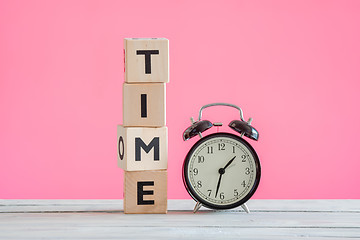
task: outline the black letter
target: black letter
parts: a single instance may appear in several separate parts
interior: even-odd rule
[[[137,50],[137,55],[145,55],[145,74],[151,74],[151,54],[159,54],[159,50]]]
[[[141,118],[147,118],[147,94],[141,94]]]
[[[141,161],[141,147],[147,154],[153,147],[154,149],[154,161],[159,161],[159,137],[154,137],[151,142],[147,145],[143,142],[141,138],[137,137],[136,139],[135,137],[135,161]]]
[[[124,143],[123,138],[124,137],[120,136],[118,144],[118,151],[120,159],[121,160],[123,160],[124,156],[124,151],[125,151],[124,147]],[[121,148],[122,146],[122,150],[121,152]]]
[[[137,182],[137,205],[154,205],[155,203],[155,201],[153,200],[144,200],[143,197],[145,195],[153,195],[154,193],[154,191],[153,190],[145,191],[143,189],[144,186],[154,186],[154,182],[152,181],[147,181],[143,182]]]

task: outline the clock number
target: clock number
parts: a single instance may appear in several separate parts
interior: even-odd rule
[[[242,155],[241,158],[242,158],[242,162],[246,162],[246,155]]]
[[[213,154],[213,146],[208,146],[207,148],[208,152],[206,153],[210,154]]]
[[[210,197],[212,190],[207,190],[208,192],[208,196]]]
[[[219,151],[224,150],[225,150],[225,143],[220,143],[218,144],[219,150]]]
[[[199,169],[195,168],[193,170],[194,175],[197,175],[198,174],[198,170]]]
[[[200,181],[197,182],[197,187],[200,188],[202,187],[202,182]]]
[[[246,186],[245,180],[244,180],[241,185],[244,187]]]
[[[204,156],[198,156],[198,163],[203,163],[205,159],[204,160]]]
[[[248,175],[250,174],[250,168],[248,166],[245,170],[245,174]]]
[[[238,190],[236,189],[234,189],[234,196],[238,196],[239,194]]]
[[[224,198],[225,198],[224,193],[225,192],[221,192],[219,196],[222,201]]]
[[[235,153],[235,146],[233,146],[233,153]]]

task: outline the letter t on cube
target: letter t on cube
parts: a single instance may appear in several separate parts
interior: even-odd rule
[[[124,38],[125,76],[125,83],[149,83],[153,82],[162,83],[169,83],[169,43],[168,39],[162,38]]]

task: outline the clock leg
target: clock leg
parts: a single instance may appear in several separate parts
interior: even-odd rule
[[[195,213],[201,208],[202,204],[199,202],[197,202],[194,208],[193,213]]]
[[[242,204],[241,206],[244,210],[245,212],[250,213],[250,211],[246,204],[246,203]]]

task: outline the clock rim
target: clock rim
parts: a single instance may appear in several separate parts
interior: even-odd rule
[[[189,194],[195,201],[200,202],[204,206],[211,209],[231,209],[239,206],[247,202],[253,195],[256,191],[259,185],[261,176],[261,169],[259,157],[253,147],[244,139],[239,136],[230,133],[224,132],[220,132],[211,134],[199,139],[191,148],[184,159],[182,175],[184,185],[186,189]],[[255,164],[256,172],[254,183],[249,193],[245,195],[245,197],[231,204],[223,205],[219,205],[206,202],[203,198],[199,196],[193,188],[191,184],[188,176],[187,171],[191,156],[197,147],[209,139],[214,138],[221,137],[221,136],[225,137],[229,137],[234,139],[240,142],[245,145],[253,156]]]

